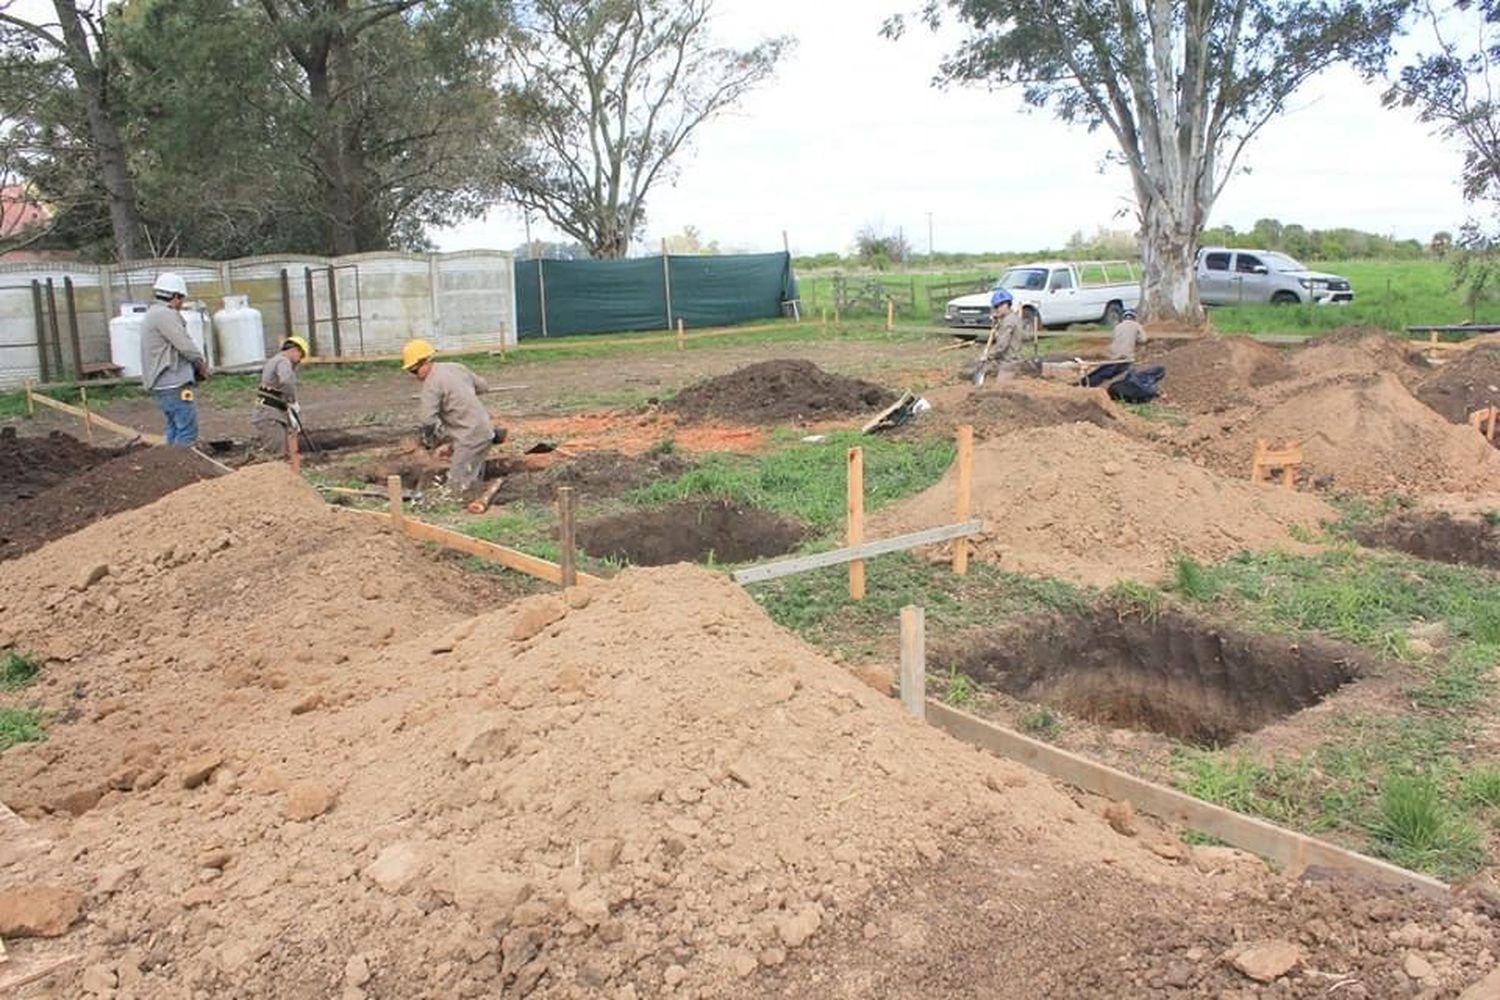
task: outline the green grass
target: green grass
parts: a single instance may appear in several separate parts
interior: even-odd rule
[[[0,689],[15,690],[26,686],[33,682],[41,670],[41,664],[35,657],[9,649],[0,658]]]
[[[1405,867],[1453,876],[1467,873],[1477,867],[1483,857],[1479,832],[1468,820],[1455,814],[1446,803],[1442,791],[1433,780],[1422,777],[1397,776],[1389,779],[1382,785],[1379,811],[1370,830],[1382,854]]]
[[[39,742],[45,739],[45,715],[40,709],[22,708],[0,708],[0,753],[20,743]]]
[[[1372,325],[1401,333],[1408,326],[1458,324],[1471,321],[1471,314],[1453,283],[1449,264],[1435,260],[1388,261],[1359,260],[1353,261],[1306,262],[1309,267],[1350,278],[1356,301],[1346,306],[1274,306],[1266,305],[1218,307],[1210,310],[1214,327],[1224,332],[1296,334],[1311,336],[1346,325]],[[1500,322],[1500,312],[1492,305],[1473,314],[1475,322]]]
[[[960,672],[955,668],[950,668],[945,678],[944,703],[956,708],[965,709],[972,707],[976,699],[975,687],[973,681],[966,675]]]
[[[1047,741],[1054,741],[1062,734],[1063,722],[1060,716],[1047,706],[1038,706],[1023,713],[1019,719],[1020,730],[1035,738]]]
[[[763,456],[709,455],[697,466],[675,479],[657,481],[626,496],[628,503],[654,507],[682,500],[720,499],[775,511],[801,520],[819,534],[829,534],[844,524],[847,496],[847,448],[856,445],[863,449],[866,510],[873,510],[917,492],[935,483],[953,461],[954,447],[950,442],[907,442],[849,432],[831,433],[820,443],[795,443]]]

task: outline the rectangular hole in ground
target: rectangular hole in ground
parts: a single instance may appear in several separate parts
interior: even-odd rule
[[[1317,638],[1301,639],[1236,631],[1171,611],[1150,618],[1098,609],[1017,628],[972,633],[934,649],[933,663],[943,670],[953,668],[982,684],[1025,701],[1048,705],[1081,719],[1110,726],[1156,732],[1198,745],[1217,746],[1319,702],[1373,664],[1373,655],[1347,644]]]

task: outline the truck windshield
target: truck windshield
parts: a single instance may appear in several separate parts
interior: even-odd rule
[[[1307,270],[1301,262],[1285,254],[1277,252],[1264,252],[1260,254],[1265,263],[1273,270],[1280,272],[1290,272]]]
[[[1048,270],[1044,268],[1013,268],[1004,273],[996,283],[994,288],[1040,290],[1046,287],[1048,276]]]

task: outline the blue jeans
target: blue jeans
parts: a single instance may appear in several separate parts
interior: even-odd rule
[[[190,447],[196,443],[198,436],[197,413],[192,384],[169,389],[153,390],[153,394],[166,420],[166,442],[169,446]]]

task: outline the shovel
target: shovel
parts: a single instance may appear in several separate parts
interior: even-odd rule
[[[989,360],[991,351],[995,343],[998,330],[998,322],[992,324],[988,338],[973,375],[973,385],[979,387],[983,385],[986,375],[986,370]]]

